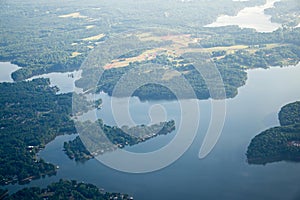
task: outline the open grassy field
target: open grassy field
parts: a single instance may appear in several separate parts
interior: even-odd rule
[[[79,52],[72,52],[71,56],[69,57],[73,58],[77,56],[83,54]]]
[[[174,63],[175,67],[177,63],[183,60],[179,58],[185,53],[195,52],[198,53],[209,53],[221,51],[226,51],[226,55],[233,54],[237,51],[242,50],[248,51],[250,53],[254,53],[260,49],[270,49],[283,45],[278,43],[267,44],[263,47],[256,46],[252,47],[245,45],[221,46],[206,48],[202,48],[201,46],[197,47],[190,47],[190,44],[199,44],[202,38],[197,38],[193,37],[189,34],[169,34],[161,35],[153,34],[149,32],[144,32],[136,35],[140,41],[151,41],[158,42],[171,41],[171,44],[170,44],[156,48],[146,50],[142,52],[136,56],[125,58],[114,59],[108,64],[104,66],[104,69],[109,69],[113,68],[126,67],[131,63],[138,62],[153,60],[159,55],[166,55],[171,62],[176,61]],[[223,55],[219,57],[214,57],[217,59],[224,57]],[[169,79],[169,77],[164,78]],[[173,76],[172,73],[170,76]]]
[[[106,36],[104,35],[106,34],[99,34],[97,35],[85,38],[81,39],[84,41],[93,41],[98,40]]]
[[[76,12],[72,13],[58,16],[61,18],[87,18],[87,16],[84,16],[79,13],[81,12]]]

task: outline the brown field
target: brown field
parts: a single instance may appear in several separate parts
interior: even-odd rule
[[[72,52],[72,55],[69,57],[73,58],[77,56],[83,54],[79,52]]]
[[[175,70],[166,70],[162,78],[162,80],[166,80],[167,81],[172,79],[173,78],[181,75],[181,73]]]
[[[84,16],[79,13],[81,12],[75,12],[73,13],[72,13],[64,15],[61,15],[58,17],[63,18],[87,18],[87,16]]]
[[[148,50],[137,56],[124,59],[116,59],[111,61],[111,63],[104,66],[104,69],[109,69],[113,68],[124,67],[129,65],[129,63],[138,62],[155,59],[157,55],[165,54],[169,57],[174,58],[180,56],[183,52],[184,54],[186,48],[187,48],[189,43],[194,43],[198,41],[198,39],[191,38],[188,34],[160,36],[154,36],[150,34],[152,33],[143,33],[137,35],[140,40],[143,41],[155,41],[159,42],[164,41],[171,41],[174,43],[169,46],[162,47]]]
[[[165,46],[144,51],[144,52],[137,56],[123,59],[117,59],[113,60],[102,68],[107,69],[123,67],[130,65],[128,63],[138,62],[155,59],[157,55],[163,55],[161,54],[167,55],[170,60],[174,62],[175,58],[179,62],[178,57],[185,53],[192,52],[197,52],[201,53],[202,52],[211,53],[214,51],[221,51],[225,50],[227,54],[231,54],[239,50],[243,49],[253,53],[259,49],[258,47],[251,48],[247,45],[243,45],[223,46],[207,48],[193,48],[189,47],[189,44],[198,43],[202,38],[194,38],[190,36],[192,35],[186,34],[179,34],[177,35],[173,34],[162,36],[156,36],[150,33],[146,32],[135,35],[142,41],[155,41],[159,42],[166,41],[172,41],[172,45]],[[173,76],[177,76],[177,74],[171,73],[167,75],[164,75],[164,79],[168,80],[172,78]],[[267,44],[265,48],[273,48],[280,45],[278,44]],[[216,58],[219,59],[225,56],[223,56]]]
[[[93,25],[89,25],[84,28],[89,29],[96,27]]]
[[[97,35],[85,38],[81,39],[84,41],[91,41],[98,40],[104,37],[106,35],[104,34],[99,34]]]

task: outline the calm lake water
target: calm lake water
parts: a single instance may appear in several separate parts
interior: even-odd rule
[[[60,166],[57,176],[33,181],[28,186],[44,186],[61,178],[72,179],[92,183],[109,191],[129,193],[139,200],[170,199],[178,200],[187,199],[247,199],[251,200],[278,199],[294,200],[300,198],[300,189],[299,185],[300,175],[300,163],[281,162],[264,165],[247,165],[245,153],[248,145],[253,137],[267,128],[278,125],[277,114],[281,106],[300,99],[300,64],[294,67],[249,70],[247,84],[240,88],[238,96],[226,101],[227,107],[226,120],[221,137],[214,149],[206,158],[199,160],[198,155],[200,146],[209,123],[211,104],[210,100],[200,101],[201,120],[196,139],[192,145],[182,157],[170,166],[155,172],[144,174],[132,174],[120,172],[109,168],[94,159],[88,161],[83,164],[68,159],[62,150],[63,141],[73,139],[76,135],[58,137],[50,143],[46,147],[39,155],[46,160]],[[137,123],[146,123],[150,121],[148,110],[154,105],[161,104],[167,113],[166,119],[175,119],[177,125],[181,116],[179,104],[175,101],[147,102],[139,102],[136,98],[132,98],[130,109],[131,115]],[[175,135],[176,131],[168,135],[157,137],[147,142],[128,148],[129,150],[146,152],[166,145]],[[99,116],[103,118],[105,122],[112,125],[114,122],[109,103],[111,98],[101,93],[104,103],[103,109],[99,112]],[[25,186],[7,186],[12,191]]]
[[[75,81],[81,78],[81,70],[77,70],[79,71],[67,72],[62,73],[60,72],[55,72],[36,76],[32,77],[26,80],[31,80],[37,78],[49,78],[50,80],[51,86],[58,86],[59,88],[59,92],[57,93],[64,93],[73,92],[74,90],[79,88],[75,88]],[[9,62],[0,62],[0,82],[13,82],[13,79],[11,78],[11,74],[15,71],[21,68],[18,66]]]
[[[266,4],[265,4],[261,6],[248,7],[243,9],[235,16],[222,15],[214,22],[211,24],[205,26],[208,27],[217,27],[231,25],[237,25],[241,27],[242,28],[253,28],[257,30],[255,31],[262,32],[271,32],[275,30],[280,27],[282,26],[278,23],[274,23],[270,22],[271,16],[264,14],[264,10],[268,8],[273,7],[273,4],[280,0],[267,0]]]
[[[300,163],[280,162],[264,165],[247,165],[245,154],[251,139],[260,132],[270,127],[278,125],[277,113],[283,105],[300,99],[300,65],[293,67],[249,70],[247,84],[239,89],[239,94],[235,98],[226,100],[227,109],[225,124],[220,139],[211,153],[205,158],[200,160],[197,155],[210,121],[211,101],[207,100],[199,102],[201,119],[195,141],[185,154],[178,160],[171,165],[161,170],[145,174],[132,174],[116,171],[105,166],[95,159],[90,160],[84,163],[77,163],[66,156],[63,151],[63,142],[74,139],[76,135],[59,136],[42,150],[39,155],[47,161],[60,166],[57,175],[33,181],[26,186],[14,185],[5,186],[12,192],[30,186],[45,186],[61,178],[70,179],[92,183],[108,191],[128,193],[139,200],[168,199],[178,200],[189,199],[200,199],[263,200],[267,199],[290,200],[300,199]],[[182,115],[179,104],[175,101],[141,102],[136,98],[132,98],[130,104],[130,111],[133,119],[137,124],[150,122],[149,110],[163,106],[166,114],[161,118],[161,112],[151,112],[155,119],[175,119],[177,126]],[[223,16],[223,23],[220,17],[214,24],[219,23],[220,26],[236,24],[242,27],[255,28],[259,31],[271,31],[277,28],[278,24],[270,23],[269,17],[261,13],[266,6],[246,8],[235,17]],[[137,152],[146,152],[163,147],[175,136],[176,131],[166,136],[160,136],[126,149]],[[68,73],[52,73],[43,77],[49,77],[52,85],[58,85],[62,92],[73,91],[75,78],[68,77]],[[111,98],[102,93],[100,96],[103,100],[103,109],[97,112],[98,116],[103,119],[106,124],[116,125],[110,104]],[[17,69],[15,65],[0,63],[0,82],[11,81],[10,74]],[[274,1],[268,1],[268,6]],[[3,64],[7,66],[4,70]]]
[[[49,78],[50,80],[51,86],[58,86],[59,88],[59,92],[57,93],[64,93],[73,92],[75,88],[75,81],[81,78],[81,72],[79,69],[78,71],[68,72],[56,72],[40,75],[27,79],[30,80],[37,78]]]
[[[75,81],[81,78],[81,70],[77,70],[79,71],[67,72],[63,72],[65,73],[59,72],[55,72],[41,75],[32,77],[26,80],[31,80],[37,78],[49,78],[50,80],[51,86],[58,86],[59,88],[59,92],[57,93],[64,93],[73,92],[75,88]],[[9,62],[0,62],[0,83],[3,82],[13,82],[13,79],[11,78],[11,74],[15,71],[21,68],[16,65],[12,64]]]
[[[0,62],[0,82],[13,82],[13,79],[11,78],[11,74],[15,71],[19,69],[19,68],[21,68],[16,65],[12,64],[9,62]]]

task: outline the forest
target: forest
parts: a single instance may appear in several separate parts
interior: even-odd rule
[[[243,29],[236,26],[230,26],[218,28],[203,28],[203,26],[213,22],[219,15],[234,15],[240,10],[246,7],[263,4],[264,0],[239,1],[225,0],[223,5],[216,1],[203,0],[195,1],[177,1],[170,5],[169,1],[153,0],[137,1],[133,0],[123,1],[116,0],[102,1],[93,0],[86,2],[68,0],[64,1],[35,1],[3,0],[0,7],[0,62],[7,61],[17,65],[22,68],[12,73],[12,77],[15,83],[0,83],[0,185],[28,183],[33,179],[56,174],[57,166],[47,162],[38,156],[38,152],[57,136],[64,134],[75,134],[76,130],[72,117],[72,94],[57,94],[58,87],[51,87],[48,79],[25,80],[33,76],[53,72],[69,72],[79,69],[91,53],[105,42],[129,30],[142,30],[142,34],[149,33],[148,27],[167,30],[169,34],[189,35],[193,39],[200,39],[195,43],[188,43],[185,48],[195,53],[208,55],[218,70],[223,81],[227,99],[237,96],[238,88],[245,84],[247,77],[246,69],[254,68],[266,68],[270,66],[296,65],[300,59],[300,28],[293,28],[300,22],[299,17],[294,18],[297,8],[288,5],[298,5],[296,0],[290,0],[275,3],[276,6],[265,11],[272,15],[272,21],[283,23],[283,27],[271,33],[259,33],[252,29]],[[106,68],[101,77],[97,76],[99,68],[92,68],[108,64],[114,59],[122,60],[138,56],[146,51],[166,45],[173,45],[177,42],[169,40],[160,43],[156,41],[158,34],[151,41],[142,41],[135,37],[125,46],[109,46],[105,49],[101,49],[103,57],[111,59],[99,62],[96,66],[90,65],[76,85],[88,91],[91,87],[92,80],[100,78],[96,88],[97,92],[105,92],[112,96],[115,87],[124,74],[136,69],[132,85],[143,82],[149,77],[160,77],[158,82],[143,85],[135,90],[131,95],[139,97],[142,101],[193,97],[186,86],[180,82],[180,78],[185,79],[195,92],[195,97],[199,99],[213,98],[205,80],[190,60],[190,54],[172,55],[162,52],[152,60],[129,62],[127,66],[116,68]],[[300,161],[300,139],[299,102],[284,106],[279,113],[280,126],[269,129],[254,137],[247,150],[248,164],[264,164],[277,161]],[[78,137],[72,141],[64,143],[64,149],[69,158],[79,161],[84,161],[104,152],[140,143],[159,135],[171,133],[175,128],[174,120],[148,126],[124,127],[108,126],[100,120],[94,123],[88,121],[82,123],[79,128],[92,129],[100,125],[113,146],[105,144],[95,151],[87,150],[84,144],[90,144],[91,141],[83,141]],[[43,189],[39,188],[27,188],[9,196],[6,190],[0,189],[0,199],[22,199],[27,197],[33,199],[133,199],[127,195],[104,192],[95,186],[74,181],[61,180]],[[101,109],[102,99],[95,102],[96,109]],[[124,93],[128,88],[125,84],[119,86]],[[145,69],[148,65],[158,66],[154,69]],[[78,109],[86,111],[91,108],[87,107]],[[125,52],[134,48],[138,50]],[[76,98],[78,100],[86,101],[86,99]],[[175,92],[169,88],[176,88]],[[131,132],[130,136],[124,132]]]
[[[282,107],[279,113],[279,118],[281,126],[275,127],[269,129],[264,131],[253,138],[247,150],[247,159],[249,164],[265,164],[273,162],[283,161],[289,161],[300,162],[300,102],[298,101],[293,103],[288,104]]]
[[[272,44],[289,44],[300,45],[299,31],[300,32],[299,28],[295,28],[287,27],[279,28],[272,32],[257,32],[253,29],[247,28],[242,29],[237,26],[228,26],[224,27],[206,28],[216,34],[212,34],[208,37],[203,39],[198,43],[204,48],[222,46],[245,45],[249,45],[249,47],[253,47],[265,49],[263,45]]]
[[[112,96],[116,85],[125,74],[132,73],[131,77],[135,77],[130,80],[132,85],[138,85],[146,80],[150,82],[153,75],[158,78],[152,83],[142,85],[133,92],[131,96],[137,96],[142,100],[177,99],[176,95],[169,88],[163,87],[167,85],[177,87],[179,92],[184,93],[187,89],[184,84],[177,84],[180,78],[186,79],[193,89],[198,99],[206,99],[211,97],[210,92],[203,77],[195,68],[191,59],[194,56],[202,57],[201,53],[192,52],[201,50],[203,54],[207,49],[208,53],[205,53],[207,57],[211,57],[222,78],[227,98],[234,98],[237,94],[237,89],[246,83],[247,75],[246,70],[254,68],[266,68],[272,66],[279,66],[296,65],[300,59],[300,28],[294,29],[279,29],[271,33],[258,33],[251,29],[241,29],[235,26],[225,27],[226,34],[223,34],[224,28],[214,28],[212,29],[216,34],[208,36],[199,43],[195,43],[189,44],[191,53],[186,53],[179,57],[167,55],[163,52],[157,55],[155,59],[140,61],[135,61],[124,67],[118,67],[104,70],[97,85],[97,91],[107,93]],[[81,79],[76,84],[86,90],[90,87],[89,84],[92,76],[95,76],[95,69],[86,69]],[[160,75],[171,72],[168,71],[174,71],[179,72],[179,75],[168,78]],[[242,49],[226,50],[227,45],[232,48],[242,46]],[[119,83],[119,91],[125,90]],[[189,94],[182,94],[183,97],[189,98]]]
[[[63,8],[54,2],[43,2],[46,6],[42,7],[35,5],[34,9],[29,9],[28,5],[12,1],[5,3],[0,12],[3,20],[7,20],[10,23],[1,23],[0,32],[0,61],[9,61],[22,67],[11,75],[15,81],[21,81],[36,75],[52,72],[59,72],[72,71],[80,68],[88,56],[96,47],[124,30],[145,30],[145,23],[154,25],[161,24],[156,29],[162,29],[179,34],[189,34],[193,37],[201,38],[200,42],[188,44],[190,48],[201,48],[210,55],[219,71],[224,83],[226,97],[231,98],[237,96],[237,88],[245,84],[247,77],[245,69],[261,67],[294,65],[299,62],[300,28],[293,28],[289,26],[285,26],[271,33],[260,33],[252,29],[242,29],[235,26],[208,28],[201,27],[211,22],[221,13],[233,16],[239,10],[247,6],[252,6],[262,4],[264,0],[242,1],[226,1],[226,9],[215,2],[205,2],[206,7],[199,7],[200,3],[188,2],[188,4],[194,4],[196,10],[186,10],[191,7],[183,2],[176,2],[172,11],[167,13],[174,18],[164,18],[165,23],[158,23],[162,18],[155,7],[166,7],[165,3],[159,2],[159,4],[145,0],[141,5],[141,10],[132,12],[129,4],[119,3],[121,9],[127,16],[120,15],[119,11],[112,8],[113,2],[104,2],[100,5],[94,1],[89,2],[90,8],[82,9],[83,5],[79,2],[73,5],[73,9],[67,6]],[[180,72],[182,77],[186,79],[192,87],[197,99],[206,99],[212,97],[204,80],[193,67],[193,63],[187,64],[183,62],[180,66],[173,64],[174,58],[159,57],[148,62],[157,63],[168,66],[167,68]],[[119,59],[136,56],[145,50],[159,45],[155,40],[141,43],[141,41],[135,40],[120,49],[113,49],[117,46],[107,47],[111,50],[100,55],[106,58]],[[129,63],[128,67],[105,70],[98,85],[98,91],[104,91],[111,95],[114,87],[121,76],[127,73],[133,66],[140,65],[141,62]],[[143,100],[176,99],[175,94],[159,84],[150,84],[139,87],[133,94]],[[85,89],[89,89],[90,76],[95,76],[97,69],[90,68],[85,70],[82,79],[77,82],[77,86]],[[146,8],[152,8],[156,17],[140,14],[139,22],[135,20],[137,14]],[[282,6],[287,7],[286,3],[277,2],[271,12],[274,19]],[[112,58],[111,51],[120,52],[133,47],[137,50]],[[173,77],[161,83],[174,84],[178,80]],[[241,45],[246,47],[242,49],[226,50],[226,47],[233,47]],[[32,28],[23,28],[23,20],[30,18],[25,23]],[[169,25],[175,23],[179,26],[173,29],[168,29]],[[182,17],[178,16],[177,8],[181,8]],[[190,28],[186,28],[187,22],[192,23]],[[4,9],[7,7],[15,7],[16,9]],[[98,8],[103,8],[101,12],[97,12]],[[203,20],[193,20],[199,17]],[[179,84],[182,90],[186,89]],[[76,8],[77,12],[72,12]],[[24,39],[19,40],[20,36]]]
[[[71,112],[71,94],[56,94],[57,89],[54,87],[49,87],[50,83],[49,79],[36,79],[29,82],[7,83],[0,83],[0,141],[1,139],[0,152],[1,156],[0,161],[0,181],[1,185],[15,182],[24,183],[28,182],[32,179],[47,175],[55,174],[56,168],[53,164],[47,163],[36,155],[40,149],[44,147],[49,142],[53,140],[56,136],[64,134],[72,134],[76,132],[73,122],[70,118]]]
[[[12,74],[14,81],[21,81],[29,78],[33,76],[53,72],[63,72],[72,71],[78,69],[90,51],[103,40],[125,30],[137,29],[144,28],[146,23],[148,27],[166,27],[175,23],[179,25],[177,29],[186,31],[187,22],[191,23],[191,27],[195,26],[195,22],[202,26],[209,23],[213,22],[217,16],[221,13],[232,15],[236,13],[241,9],[247,6],[251,6],[260,4],[264,2],[263,0],[254,0],[247,2],[234,2],[230,0],[226,0],[228,6],[224,7],[218,3],[213,1],[201,0],[206,4],[205,8],[198,3],[192,2],[194,9],[191,13],[190,5],[186,6],[183,2],[174,2],[174,9],[168,13],[174,17],[164,18],[165,23],[162,24],[162,14],[161,8],[168,8],[169,4],[165,2],[144,0],[140,5],[140,9],[134,9],[130,7],[136,3],[130,2],[102,1],[100,2],[93,0],[88,3],[69,1],[47,1],[43,0],[38,3],[34,1],[21,2],[16,0],[1,2],[0,15],[1,20],[6,23],[0,23],[0,61],[9,61],[16,64],[22,68]],[[104,37],[94,37],[102,33]],[[119,8],[114,7],[116,2],[119,6]]]
[[[297,102],[291,103],[284,106],[281,109],[278,116],[279,117],[280,125],[283,126],[289,125],[296,124],[300,123],[300,103],[298,100]]]
[[[64,134],[73,134],[78,133],[71,117],[77,113],[72,113],[72,93],[62,94],[56,94],[58,87],[50,87],[50,83],[49,79],[35,79],[30,81],[11,83],[0,83],[0,138],[1,142],[0,149],[1,156],[0,161],[0,184],[3,185],[14,183],[27,183],[42,176],[53,175],[56,173],[56,166],[46,162],[42,159],[38,157],[38,152],[45,147],[46,144],[53,140],[56,136]],[[82,127],[88,128],[98,123],[103,128],[104,132],[113,145],[117,147],[123,147],[127,145],[133,145],[159,135],[170,133],[175,129],[175,123],[173,120],[147,126],[141,125],[125,129],[133,135],[126,134],[121,128],[108,126],[100,120],[97,122],[83,122]],[[77,160],[83,160],[92,156],[82,144],[78,136],[75,140],[64,144],[65,151],[68,156]],[[80,110],[86,111],[91,108],[91,103],[80,97],[78,99],[85,102],[80,104],[87,105]],[[95,102],[97,109],[102,104],[102,99]],[[104,142],[102,145],[107,146]]]
[[[271,19],[272,22],[280,23],[287,27],[293,27],[297,26],[300,22],[300,18],[297,14],[299,11],[298,7],[294,5],[296,5],[300,3],[296,0],[284,0],[286,1],[282,1],[276,2],[274,3],[274,7],[266,9],[264,12],[272,16]]]
[[[107,200],[116,199],[125,200],[129,200],[134,199],[127,194],[115,193],[108,193],[92,184],[85,183],[81,182],[78,182],[74,180],[62,180],[62,179],[57,182],[51,184],[44,188],[35,187],[25,188],[11,195],[6,194],[5,196],[5,191],[2,191],[3,197],[0,190],[0,195],[1,199],[10,200],[31,199],[38,200],[42,200],[49,199],[47,200],[68,199],[92,200]]]

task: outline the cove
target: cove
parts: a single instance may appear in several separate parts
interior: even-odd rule
[[[0,82],[13,82],[13,79],[11,78],[11,74],[15,71],[19,69],[20,67],[9,62],[0,62]]]
[[[75,87],[75,81],[81,78],[81,70],[77,70],[79,71],[67,72],[55,72],[36,76],[30,77],[32,78],[27,79],[27,81],[38,78],[49,78],[50,80],[51,86],[56,86],[60,89],[58,93],[64,93],[73,92],[74,90],[78,90],[82,91],[80,89]],[[18,66],[9,62],[0,62],[0,82],[13,82],[13,79],[11,78],[11,74],[15,71],[21,68]]]
[[[65,93],[72,92],[76,89],[78,89],[79,88],[75,88],[75,81],[81,78],[81,70],[77,70],[79,71],[67,72],[54,72],[46,74],[35,76],[28,79],[26,80],[30,80],[38,78],[49,78],[50,80],[51,86],[56,86],[59,88],[59,92],[57,93]]]

